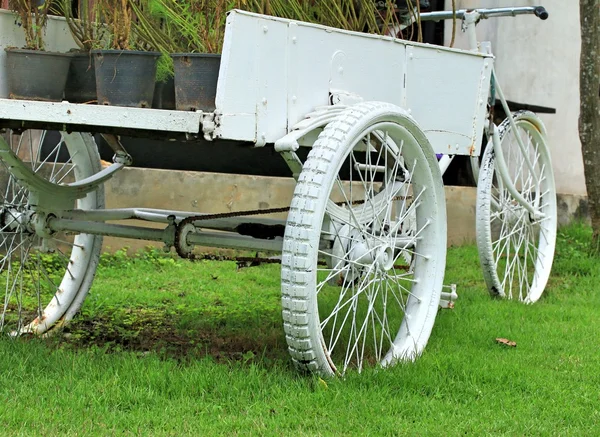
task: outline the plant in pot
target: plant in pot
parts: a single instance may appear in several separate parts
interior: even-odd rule
[[[79,49],[71,50],[72,57],[65,89],[65,100],[74,103],[97,103],[95,70],[91,50],[100,47],[107,31],[107,27],[98,20],[99,13],[97,3],[91,0],[79,0],[77,14],[73,13],[71,0],[58,0],[56,8],[59,13],[64,16],[72,36]]]
[[[391,30],[400,25],[397,3],[401,0],[294,0],[247,0],[247,9],[260,13],[295,20],[308,22],[347,30],[385,35],[389,35]],[[411,5],[411,0],[405,0]]]
[[[214,101],[227,11],[234,8],[301,21],[310,22],[350,30],[381,34],[389,34],[391,29],[399,25],[396,5],[393,0],[385,0],[377,2],[370,0],[192,0],[185,1],[171,0],[149,0],[148,7],[145,11],[134,6],[134,12],[139,19],[136,26],[137,33],[152,46],[163,53],[171,53],[174,64],[176,107],[181,110],[199,110],[210,111],[215,109]]]
[[[151,107],[154,92],[157,61],[160,56],[160,52],[147,51],[145,46],[138,40],[132,30],[133,24],[136,19],[133,12],[132,5],[135,1],[139,5],[143,0],[97,0],[100,14],[107,28],[107,35],[104,41],[104,49],[95,49],[91,52],[94,59],[96,79],[96,88],[99,104],[134,107]]]
[[[48,14],[52,0],[11,0],[8,5],[17,15],[16,24],[23,29],[25,36],[25,46],[21,48],[6,48],[7,69],[6,69],[9,97],[16,99],[27,99],[51,101],[62,101],[70,61],[70,57],[66,54],[44,51],[44,33]]]
[[[153,50],[162,52],[157,64],[156,81],[152,107],[158,109],[176,109],[175,100],[174,73],[173,61],[170,56],[170,52],[176,50],[175,42],[179,37],[176,30],[170,22],[151,12],[149,3],[145,3],[131,2],[132,9],[136,19],[133,23],[133,30],[139,42],[149,50]]]
[[[159,37],[161,41],[159,49],[163,52],[170,53],[173,60],[176,108],[180,110],[196,110],[211,111],[215,109],[216,88],[220,63],[227,11],[241,5],[245,0],[189,0],[184,2],[175,0],[150,0],[149,16],[163,20],[171,34],[170,38]]]

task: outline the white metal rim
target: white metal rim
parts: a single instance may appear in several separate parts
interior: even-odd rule
[[[380,295],[383,305],[379,316],[381,333],[380,341],[386,336],[387,345],[374,343],[375,363],[384,367],[400,360],[412,360],[421,353],[427,342],[436,316],[444,274],[446,242],[446,222],[443,187],[435,155],[425,137],[414,122],[400,109],[393,105],[376,103],[363,103],[348,109],[322,132],[310,153],[298,182],[289,216],[284,245],[282,268],[282,283],[284,324],[290,352],[295,362],[300,368],[328,376],[345,373],[351,366],[362,370],[362,366],[376,364],[360,354],[364,353],[366,340],[361,345],[359,337],[355,344],[348,343],[343,360],[337,363],[332,348],[343,334],[333,331],[327,339],[322,330],[335,317],[334,312],[324,317],[319,310],[321,297],[328,278],[333,278],[336,272],[319,269],[317,263],[319,257],[330,253],[317,250],[322,244],[322,225],[332,204],[330,194],[339,183],[338,172],[360,139],[373,130],[385,130],[393,139],[391,144],[403,153],[396,162],[403,159],[407,168],[414,166],[410,181],[418,189],[419,199],[404,213],[405,219],[412,210],[416,211],[417,229],[413,241],[417,246],[414,263],[405,277],[410,285],[405,298],[396,296],[386,288]],[[355,230],[379,215],[378,207],[385,206],[389,216],[392,199],[389,194],[386,202],[382,202],[380,193],[374,196],[369,215],[362,206],[362,214],[345,213],[353,220],[335,228],[339,229],[350,224]],[[397,301],[403,313],[396,330],[386,332],[387,305],[383,295]],[[377,277],[392,277],[376,272],[375,277],[375,291],[366,297],[368,302],[363,331],[369,317],[374,324],[376,315],[368,312],[374,312],[378,284]],[[345,293],[350,290],[345,277],[335,308],[358,306],[358,298],[350,292],[350,297],[341,303]],[[402,251],[394,252],[395,262],[403,258]],[[333,221],[343,216],[337,206]],[[349,309],[341,319],[343,324],[350,316]],[[353,277],[364,281],[371,273]],[[374,237],[363,231],[364,241]],[[372,265],[379,262],[377,256],[371,256]],[[362,331],[358,328],[354,333],[360,337]],[[353,309],[353,324],[358,310]],[[350,359],[353,354],[358,355],[356,360]],[[395,280],[401,277],[393,274]]]
[[[541,297],[550,275],[555,250],[557,219],[556,192],[549,150],[546,143],[543,124],[533,113],[524,111],[513,114],[513,120],[523,139],[536,174],[531,175],[515,141],[511,141],[513,129],[507,118],[499,127],[502,153],[507,164],[506,173],[502,176],[496,165],[496,151],[490,142],[483,157],[478,187],[476,224],[479,254],[485,280],[491,295],[512,299],[517,298],[526,303],[534,303]],[[506,178],[510,178],[515,187],[535,211],[535,216],[528,212],[525,207],[515,200],[506,186]]]
[[[70,255],[57,249],[66,265],[64,274],[58,286],[38,263],[37,280],[31,272],[32,281],[40,283],[45,282],[56,291],[48,303],[42,302],[38,292],[38,301],[37,316],[29,323],[19,319],[16,328],[5,325],[5,317],[17,301],[17,306],[21,305],[22,296],[15,296],[23,290],[15,290],[19,282],[23,283],[23,279],[18,277],[25,274],[26,268],[22,260],[29,260],[40,241],[39,237],[25,232],[6,233],[2,232],[3,245],[8,244],[8,250],[0,262],[3,270],[7,270],[4,296],[1,316],[0,331],[10,330],[9,334],[16,335],[24,333],[42,334],[54,326],[57,322],[70,320],[79,309],[90,288],[98,262],[102,237],[85,234],[79,234],[74,237],[73,243],[67,245],[70,249]],[[25,131],[14,148],[23,147],[24,135],[29,137],[30,156],[38,156],[30,162],[33,169],[58,185],[62,183],[71,173],[75,180],[81,180],[101,170],[99,155],[92,135],[85,133],[61,133],[59,142],[42,162],[38,159],[46,132],[42,133],[37,147],[33,147],[31,131]],[[20,210],[28,209],[28,191],[19,185],[12,176],[9,176],[3,203],[7,204],[10,191],[18,187],[18,191],[11,201],[18,201]],[[104,207],[104,191],[102,187],[76,202],[77,209],[96,209]],[[59,152],[64,148],[68,150],[70,158],[66,163],[59,162]],[[14,246],[16,240],[20,240],[19,247]],[[15,267],[14,280],[10,279]],[[13,254],[21,258],[12,260]],[[50,236],[49,240],[53,240],[56,236]],[[63,244],[65,240],[56,240]],[[14,254],[18,248],[20,254]],[[17,318],[23,317],[18,313]]]

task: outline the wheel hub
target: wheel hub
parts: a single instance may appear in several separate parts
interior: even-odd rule
[[[506,222],[511,226],[513,226],[522,220],[524,213],[524,208],[515,201],[505,201],[502,205],[498,212],[501,219]]]
[[[382,243],[380,239],[387,238],[382,234],[378,238],[361,235],[357,230],[356,232],[358,235],[349,242],[347,250],[349,261],[353,263],[353,275],[355,276],[366,270],[371,266],[376,270],[382,272],[387,272],[393,268],[395,259],[393,246],[388,243]]]
[[[385,246],[379,249],[378,254],[375,261],[376,265],[379,270],[384,272],[388,271],[393,268],[394,262],[394,253],[393,249],[389,245],[385,245]]]
[[[187,239],[188,235],[193,234],[198,232],[196,226],[192,223],[187,223],[180,227],[178,234],[176,232],[175,242],[175,246],[177,251],[180,256],[188,257],[191,256],[194,248],[193,244],[188,243]]]

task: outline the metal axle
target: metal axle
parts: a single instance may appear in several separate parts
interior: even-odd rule
[[[132,219],[141,220],[158,223],[169,223],[169,218],[174,217],[176,222],[179,222],[190,216],[199,216],[197,212],[176,211],[172,210],[144,208],[122,208],[114,209],[78,210],[66,211],[60,215],[64,219],[100,222],[115,220],[127,220]],[[279,219],[250,217],[242,216],[233,216],[202,220],[201,228],[234,232],[242,224],[261,224],[267,226],[285,225],[285,220]]]
[[[80,233],[154,241],[161,241],[168,245],[172,244],[174,239],[175,227],[170,225],[163,229],[156,229],[143,227],[87,221],[79,221],[49,217],[46,223],[48,229],[54,233],[59,231]],[[243,250],[255,250],[279,252],[282,250],[283,239],[279,237],[271,240],[266,240],[225,232],[211,232],[201,231],[188,234],[186,244]]]

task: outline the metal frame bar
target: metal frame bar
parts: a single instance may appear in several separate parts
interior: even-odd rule
[[[167,242],[172,241],[174,228],[169,226],[163,229],[155,229],[143,227],[88,221],[73,220],[50,217],[47,222],[48,229],[55,232],[63,231],[115,237]],[[269,240],[256,239],[252,237],[223,232],[212,232],[200,231],[187,235],[187,243],[195,245],[225,248],[241,250],[255,250],[281,252],[283,245],[283,239],[279,237]]]
[[[171,216],[175,217],[176,224],[189,216],[209,215],[200,213],[160,209],[142,208],[122,208],[120,209],[78,210],[66,211],[62,213],[61,218],[74,221],[102,222],[116,220],[141,220],[158,223],[168,223]],[[256,217],[237,216],[233,217],[226,217],[203,220],[199,220],[196,224],[200,227],[208,229],[234,232],[237,227],[241,224],[260,224],[268,226],[285,225],[285,220],[262,217]]]
[[[526,164],[528,168],[532,175],[536,176],[534,167],[529,157],[528,151],[523,142],[522,139],[518,133],[517,127],[507,103],[499,83],[498,83],[496,79],[496,92],[502,104],[504,110],[507,115],[511,129],[517,141],[520,150],[523,155]],[[539,180],[536,178],[536,184],[539,184]],[[493,76],[496,77],[494,70]]]
[[[57,124],[68,125],[90,125],[109,128],[114,127],[143,130],[178,133],[197,134],[201,133],[202,111],[182,111],[96,105],[75,104],[66,102],[43,102],[26,100],[6,99],[0,99],[0,119],[12,120],[26,122],[50,121]]]
[[[538,217],[538,212],[524,199],[508,176],[509,172],[508,167],[503,155],[499,133],[497,128],[494,126],[492,137],[495,154],[495,164],[497,167],[497,171],[506,187],[509,192],[517,202],[527,210],[534,217]]]
[[[463,30],[467,35],[469,42],[470,49],[475,52],[480,50],[475,29],[478,22],[481,18],[497,17],[502,16],[513,16],[523,14],[535,14],[539,7],[521,7],[519,8],[477,9],[473,10],[461,10],[456,12],[456,17],[463,20]],[[514,183],[510,179],[508,167],[503,155],[498,130],[496,126],[492,126],[492,142],[495,152],[495,163],[499,176],[509,192],[519,204],[525,208],[532,216],[536,217],[538,213],[523,197],[518,191]],[[494,70],[491,77],[494,83],[497,96],[501,103],[506,113],[513,132],[514,132],[520,149],[532,174],[535,174],[533,167],[528,157],[526,149],[521,139],[517,134],[516,126],[505,98],[502,92]],[[444,19],[449,19],[454,17],[453,12],[433,12],[435,13],[423,14],[428,16],[430,20],[438,21]]]
[[[419,15],[421,21],[439,21],[452,19],[455,17],[462,20],[466,14],[476,11],[478,14],[480,19],[486,19],[495,17],[523,15],[530,14],[535,14],[537,7],[532,6],[530,7],[514,7],[496,8],[484,9],[466,10],[468,9],[457,10],[455,15],[452,11],[443,11],[423,13]]]

